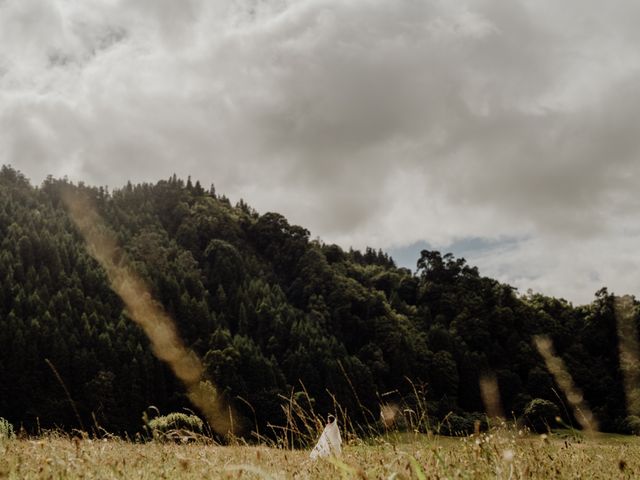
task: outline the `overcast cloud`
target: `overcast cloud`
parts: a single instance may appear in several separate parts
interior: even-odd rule
[[[116,188],[124,183],[191,175],[236,200],[242,197],[260,211],[277,210],[326,241],[357,247],[408,248],[422,241],[443,249],[465,238],[483,238],[494,247],[467,252],[467,258],[486,274],[518,286],[586,303],[603,284],[618,293],[640,293],[640,161],[640,29],[640,4],[634,1],[556,0],[465,1],[389,0],[207,0],[0,0],[0,163],[12,164],[38,184],[48,174]]]

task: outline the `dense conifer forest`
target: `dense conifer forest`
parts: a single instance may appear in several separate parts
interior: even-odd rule
[[[565,422],[574,422],[562,390],[558,388],[531,340],[536,333],[548,335],[604,431],[624,431],[629,429],[613,294],[602,288],[589,305],[575,306],[565,300],[520,291],[483,275],[463,259],[425,249],[417,260],[415,272],[397,267],[389,256],[378,249],[350,250],[309,238],[309,232],[276,213],[259,214],[242,200],[235,205],[212,188],[174,177],[152,184],[126,185],[118,190],[73,185],[90,195],[138,274],[149,283],[153,296],[175,321],[184,342],[202,358],[207,372],[250,429],[285,423],[282,405],[289,397],[309,396],[317,413],[333,411],[335,399],[355,423],[376,416],[381,403],[392,402],[411,408],[411,402],[424,402],[434,421],[448,416],[464,424],[484,411],[479,384],[482,375],[493,375],[497,381],[502,407],[507,417],[519,417],[534,398],[548,399],[560,407]],[[90,255],[61,201],[61,191],[72,185],[65,179],[48,178],[36,188],[17,170],[4,166],[0,173],[0,415],[28,432],[51,427],[70,429],[99,425],[109,432],[132,435],[141,430],[143,412],[151,405],[166,413],[192,407],[171,371],[154,356],[142,331],[129,319],[120,299],[110,288],[104,272]],[[633,316],[637,320],[638,303],[633,300]]]

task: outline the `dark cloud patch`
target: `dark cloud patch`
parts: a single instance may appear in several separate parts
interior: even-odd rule
[[[490,243],[505,238],[522,239],[506,247],[475,251],[476,260],[504,280],[585,299],[600,281],[633,293],[639,282],[633,274],[616,276],[614,267],[625,258],[632,268],[640,259],[632,246],[640,234],[629,225],[638,225],[638,140],[640,60],[639,37],[634,21],[640,8],[632,2],[552,1],[409,2],[314,0],[159,1],[139,0],[124,3],[107,0],[67,1],[5,0],[0,5],[0,162],[14,164],[37,182],[49,173],[117,187],[126,181],[153,181],[175,173],[197,177],[236,198],[243,197],[261,210],[278,210],[327,240],[355,246],[400,247],[423,241],[442,247],[473,237]],[[579,242],[579,250],[564,247]]]

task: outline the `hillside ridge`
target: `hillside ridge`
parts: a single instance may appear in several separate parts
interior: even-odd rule
[[[500,406],[506,416],[520,416],[531,399],[542,398],[559,404],[566,401],[532,342],[533,335],[548,335],[605,431],[626,431],[628,423],[623,376],[619,361],[615,295],[601,288],[590,305],[576,307],[564,300],[537,294],[520,295],[514,288],[482,275],[463,259],[435,251],[422,250],[415,273],[397,266],[381,249],[347,250],[309,238],[309,231],[274,212],[259,214],[241,199],[235,206],[224,196],[191,181],[175,178],[109,190],[49,177],[36,188],[17,170],[4,165],[0,171],[0,372],[0,416],[32,432],[43,427],[79,428],[79,421],[116,433],[136,433],[142,426],[141,415],[151,404],[164,413],[192,408],[181,385],[166,366],[154,357],[146,337],[133,323],[68,216],[61,197],[64,189],[79,189],[89,195],[116,238],[133,269],[149,284],[153,297],[176,323],[184,342],[202,358],[207,374],[239,412],[248,433],[286,422],[281,404],[288,398],[306,397],[316,413],[334,412],[337,401],[354,422],[377,422],[380,404],[393,403],[411,408],[411,402],[424,402],[435,421],[448,415],[467,428],[484,409],[479,384],[480,378],[490,376],[498,381]],[[77,414],[46,359],[55,367],[77,409]],[[637,329],[638,303],[634,298],[628,314]],[[573,422],[570,412],[564,411],[565,422]]]

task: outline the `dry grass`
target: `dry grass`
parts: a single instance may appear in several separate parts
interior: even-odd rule
[[[313,462],[308,459],[308,451],[278,449],[261,446],[220,446],[201,444],[134,443],[115,439],[104,440],[72,439],[54,435],[32,440],[7,440],[0,443],[0,478],[23,479],[66,479],[83,478],[87,479],[230,478],[296,478],[305,479],[326,478],[415,479],[458,478],[468,479],[569,478],[634,478],[640,473],[640,438],[596,434],[586,439],[560,435],[542,436],[527,435],[512,429],[495,429],[489,433],[463,438],[434,437],[409,435],[380,438],[367,444],[357,441],[347,445],[341,459]]]

